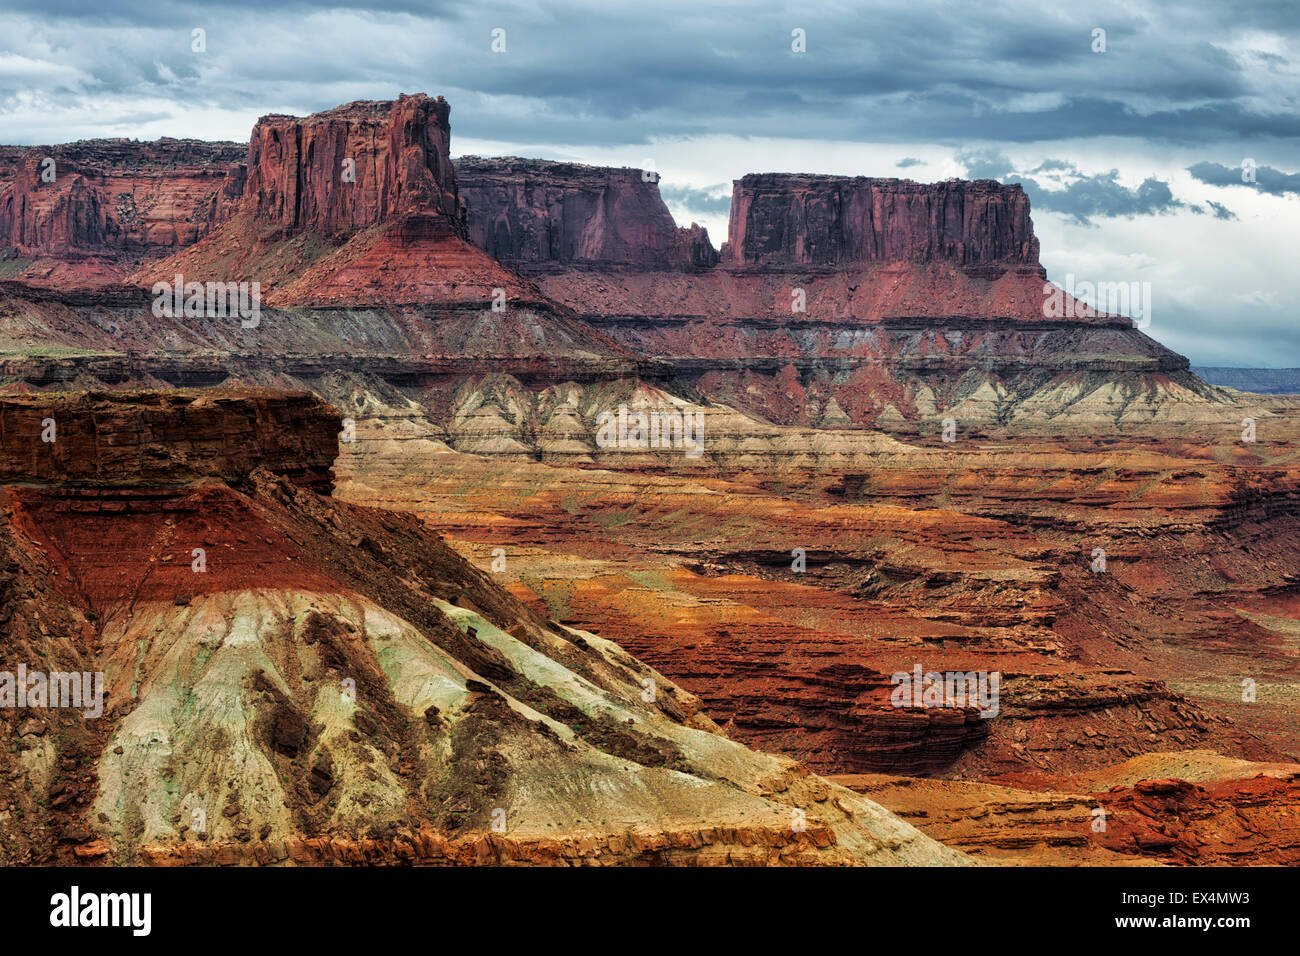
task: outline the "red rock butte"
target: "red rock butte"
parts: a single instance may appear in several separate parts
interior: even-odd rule
[[[276,224],[287,237],[306,231],[349,237],[360,230],[397,217],[422,216],[443,225],[445,237],[467,238],[454,172],[449,157],[451,109],[443,97],[403,96],[392,102],[360,101],[304,118],[281,115],[266,115],[254,126],[248,150],[244,206],[260,224]]]
[[[709,268],[719,260],[703,227],[678,228],[660,195],[655,174],[632,168],[604,168],[571,163],[545,163],[512,157],[493,159],[469,156],[456,160],[457,179],[468,210],[470,235],[475,244],[504,263],[520,269],[553,270],[563,266],[584,265],[594,267],[654,269]]]
[[[23,277],[48,285],[99,285],[118,279],[141,261],[165,255],[196,242],[220,222],[243,187],[243,168],[239,162],[247,150],[241,144],[162,139],[151,144],[119,139],[87,141],[52,147],[6,148],[0,154],[0,247],[8,246],[11,258],[27,261]]]
[[[246,185],[222,226],[192,247],[137,272],[133,280],[146,285],[182,274],[189,281],[259,280],[270,304],[280,306],[450,304],[490,302],[500,289],[512,302],[542,301],[543,297],[528,283],[470,244],[449,152],[449,104],[421,94],[386,102],[361,101],[304,118],[275,115],[263,117],[253,130],[248,151]]]
[[[1038,262],[1038,242],[1033,233],[1028,199],[1019,185],[1005,185],[992,181],[949,181],[926,185],[904,180],[793,174],[750,174],[735,182],[731,208],[727,260],[740,266],[765,266],[781,268],[847,267],[866,262],[916,262],[951,261],[963,266],[1032,266],[1045,275]]]
[[[1110,388],[1214,404],[1223,399],[1188,371],[1188,362],[1138,330],[1126,316],[1100,314],[1047,282],[1023,189],[990,181],[921,184],[904,180],[774,173],[747,175],[734,183],[727,241],[715,256],[702,228],[677,229],[654,177],[632,169],[606,169],[537,160],[464,158],[456,163],[474,242],[535,281],[546,295],[633,352],[663,362],[688,386],[769,421],[816,426],[863,425],[905,430],[947,408],[956,419],[990,421],[989,405],[1004,405],[1003,417],[1041,418],[1045,404],[1070,406]],[[1064,319],[1044,307],[1057,294]]]
[[[209,381],[221,366],[252,375],[278,369],[313,379],[331,368],[353,368],[350,354],[383,355],[364,364],[396,382],[435,362],[480,361],[479,371],[527,376],[532,390],[559,383],[562,373],[615,381],[634,374],[670,391],[693,391],[769,421],[802,426],[868,427],[915,435],[948,417],[975,425],[1051,426],[1063,413],[1091,421],[1195,420],[1232,399],[1189,373],[1187,361],[1140,331],[1124,316],[1098,314],[1046,283],[1024,190],[990,181],[921,184],[902,180],[781,173],[749,174],[734,183],[728,235],[719,253],[701,227],[675,224],[652,173],[514,158],[450,160],[450,106],[421,93],[383,102],[361,101],[305,117],[270,115],[257,122],[242,163],[228,144],[104,142],[0,153],[0,244],[10,243],[0,271],[18,353],[12,375],[35,384],[69,381],[88,367],[53,357],[53,349],[92,351],[93,376],[141,384],[144,373],[178,383]],[[129,289],[176,281],[258,283],[268,314],[254,335],[227,331],[209,321],[158,320]],[[40,174],[46,153],[63,158],[65,174],[46,184]],[[363,325],[338,313],[357,308],[369,310]],[[1056,292],[1064,317],[1044,309]]]

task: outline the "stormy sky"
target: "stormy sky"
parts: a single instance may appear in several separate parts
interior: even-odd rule
[[[1025,185],[1049,277],[1058,282],[1149,282],[1152,305],[1147,333],[1203,365],[1300,366],[1300,323],[1291,304],[1300,234],[1300,4],[1290,0],[1046,4],[897,2],[766,5],[749,2],[424,2],[393,0],[336,7],[272,0],[219,0],[195,4],[158,0],[4,0],[0,7],[0,143],[41,144],[95,137],[246,139],[253,122],[267,112],[307,113],[357,99],[387,99],[404,92],[442,93],[452,104],[453,154],[508,154],[642,167],[652,162],[676,218],[706,224],[716,246],[725,238],[731,180],[747,172],[790,171],[902,177],[923,181],[982,176]]]

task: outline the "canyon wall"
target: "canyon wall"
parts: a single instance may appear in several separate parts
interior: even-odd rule
[[[267,116],[258,122],[241,164],[238,147],[175,142],[65,147],[67,156],[120,185],[106,189],[67,171],[54,187],[37,186],[37,155],[0,151],[3,208],[0,225],[33,246],[13,241],[0,276],[57,288],[67,309],[6,297],[0,328],[23,348],[42,344],[127,354],[89,359],[114,383],[148,368],[170,382],[206,383],[216,367],[247,375],[287,358],[305,376],[357,370],[350,356],[362,352],[391,384],[428,366],[444,385],[457,360],[511,359],[473,372],[509,372],[541,385],[558,368],[580,368],[583,381],[635,373],[678,394],[693,393],[776,423],[820,427],[873,427],[912,435],[955,417],[965,426],[1054,425],[1065,416],[1109,423],[1200,420],[1232,399],[1189,373],[1186,360],[1145,335],[1125,316],[1099,314],[1046,282],[1024,190],[990,181],[936,183],[800,174],[756,174],[735,181],[728,241],[716,252],[703,228],[678,229],[653,180],[639,171],[514,158],[451,160],[448,102],[420,94],[385,102],[361,101],[307,117]],[[124,279],[145,289],[178,276],[189,282],[258,282],[266,317],[252,334],[212,321],[163,321],[81,291]],[[78,363],[61,357],[31,362],[12,374],[40,384],[77,378]],[[123,231],[121,210],[169,182],[172,190]],[[130,248],[135,272],[85,252],[114,247]],[[50,205],[40,216],[29,194]]]
[[[238,144],[163,139],[150,144],[121,139],[87,141],[52,147],[6,148],[0,155],[0,246],[12,246],[21,258],[49,256],[158,257],[197,241],[217,223],[244,186],[241,163],[247,148]]]
[[[439,409],[467,377],[506,374],[539,389],[560,382],[635,378],[639,359],[549,300],[532,283],[470,243],[449,148],[449,107],[445,100],[416,94],[388,102],[359,102],[308,117],[267,116],[253,130],[238,194],[221,205],[218,225],[199,241],[162,259],[147,260],[123,285],[86,289],[76,276],[42,289],[0,276],[0,340],[13,346],[0,369],[13,380],[48,387],[108,388],[159,382],[184,387],[274,382],[288,388],[314,388],[330,374],[361,374],[380,388],[392,383],[435,391]],[[152,288],[173,289],[179,275],[187,288],[193,283],[245,283],[258,285],[258,315],[210,314],[206,305],[190,314],[156,314]],[[82,265],[63,256],[70,269]]]
[[[697,252],[670,254],[675,226],[658,193],[636,170],[596,168],[535,160],[469,158],[459,164],[472,240],[531,275],[544,293],[623,346],[674,370],[678,385],[771,422],[822,427],[874,427],[912,435],[951,417],[969,426],[1052,426],[1064,414],[1116,426],[1127,421],[1191,421],[1216,414],[1230,398],[1191,375],[1186,360],[1142,333],[1127,316],[1100,313],[1047,282],[1023,188],[984,180],[921,184],[905,180],[796,174],[750,174],[734,182],[728,239],[717,258]],[[625,250],[618,237],[638,237],[640,253]]]
[[[338,415],[309,396],[229,390],[202,396],[150,393],[14,399],[0,403],[0,669],[95,673],[95,691],[59,699],[51,673],[49,704],[0,707],[0,806],[0,865],[29,864],[585,864],[960,865],[968,862],[873,803],[813,775],[794,759],[754,752],[718,733],[694,696],[595,633],[576,632],[528,608],[454,552],[417,516],[358,506],[302,486],[285,464],[333,460]],[[60,422],[57,440],[34,454],[32,425],[51,415]],[[53,473],[40,454],[58,455],[66,474]]]
[[[264,116],[252,131],[244,190],[221,226],[195,245],[165,260],[149,263],[132,276],[132,281],[146,286],[182,273],[189,281],[258,281],[266,304],[308,308],[424,306],[479,308],[503,297],[513,305],[551,308],[537,288],[470,243],[450,155],[449,104],[442,98],[416,94],[385,102],[360,101],[306,117]]]
[[[534,275],[545,293],[637,349],[674,360],[691,354],[660,350],[676,334],[689,349],[744,350],[772,327],[789,340],[746,357],[782,357],[808,351],[809,341],[831,328],[916,319],[963,322],[1026,323],[1047,328],[1044,301],[1053,290],[1039,261],[1027,197],[1020,186],[987,181],[918,184],[911,181],[797,174],[752,174],[734,182],[728,238],[715,256],[703,229],[677,230],[655,183],[645,183],[638,170],[597,168],[536,160],[466,158],[458,164],[471,239],[491,254]],[[1101,314],[1060,291],[1066,327],[1088,323],[1132,327],[1128,317]],[[814,345],[811,349],[822,358],[836,353]]]
[[[388,102],[361,101],[303,118],[280,115],[264,116],[253,129],[249,145],[168,139],[146,144],[127,140],[96,140],[55,147],[0,148],[0,245],[13,246],[19,256],[130,255],[138,261],[163,257],[199,241],[237,209],[247,209],[263,228],[275,227],[283,237],[311,231],[327,235],[348,234],[390,219],[417,215],[436,223],[440,234],[465,238],[464,218],[449,157],[449,107],[444,99],[415,95]]]
[[[1005,185],[989,180],[921,184],[905,180],[792,174],[750,174],[734,183],[727,248],[729,262],[742,267],[847,267],[866,262],[952,262],[965,267],[989,264],[1038,266],[1038,245],[1029,216],[1029,200],[1019,185]]]
[[[447,234],[467,238],[454,172],[449,157],[450,109],[445,99],[414,94],[390,102],[360,101],[303,118],[275,114],[263,117],[253,129],[248,152],[248,177],[245,205],[260,222],[278,225],[286,235],[312,230],[325,234],[348,234],[391,218],[414,215],[436,218]]]
[[[504,263],[521,269],[579,265],[624,266],[646,269],[709,268],[719,260],[702,226],[679,230],[660,195],[656,177],[631,168],[603,168],[570,163],[554,163],[510,157],[490,160],[469,155],[456,161],[457,176],[468,211],[470,235],[475,244]]]
[[[0,146],[0,191],[13,182],[18,170],[22,155],[26,152],[26,148],[18,146]]]
[[[331,467],[336,456],[341,419],[335,411],[310,394],[248,389],[235,396],[218,393],[183,393],[149,394],[80,392],[41,396],[0,396],[0,484],[9,482],[120,486],[152,482],[167,484],[210,478],[241,482],[260,467],[328,494],[332,487]]]
[[[719,264],[751,272],[766,268],[848,268],[868,262],[951,262],[961,266],[1027,267],[1042,276],[1027,197],[1019,185],[1003,185],[990,180],[921,184],[905,180],[792,174],[749,174],[734,183],[728,237],[721,256],[713,252],[703,228],[678,229],[659,193],[657,178],[631,168],[609,168],[540,160],[467,156],[455,161],[473,242],[503,262],[533,268],[624,266],[649,270],[683,267],[707,269]]]

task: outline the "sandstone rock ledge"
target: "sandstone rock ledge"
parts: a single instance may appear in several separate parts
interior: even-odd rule
[[[337,453],[341,417],[312,394],[251,389],[236,391],[149,393],[69,393],[0,397],[0,483],[49,483],[112,486],[158,483],[171,484],[211,477],[238,483],[260,467],[327,494],[332,486],[331,466]]]

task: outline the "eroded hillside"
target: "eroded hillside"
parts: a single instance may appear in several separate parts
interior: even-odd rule
[[[956,864],[964,860],[869,801],[811,774],[793,759],[756,753],[718,733],[692,694],[595,634],[567,627],[527,608],[444,545],[415,517],[356,506],[320,493],[335,451],[314,440],[340,428],[338,414],[308,395],[97,395],[9,401],[0,406],[6,461],[34,462],[31,474],[6,473],[0,529],[4,669],[103,674],[103,707],[5,709],[6,738],[0,784],[3,863],[359,863]],[[61,448],[25,427],[50,417],[64,435],[90,437],[75,449],[122,448],[73,480],[56,481],[39,465]],[[166,459],[189,470],[160,482],[139,463]],[[259,467],[245,456],[248,422],[255,421]],[[203,424],[189,443],[176,441],[186,424]]]

